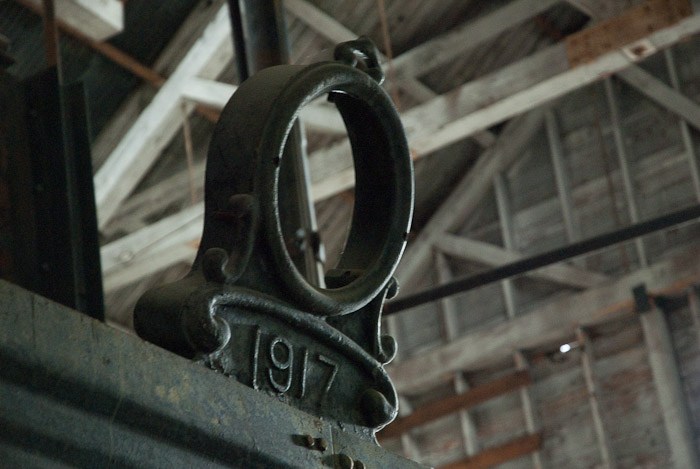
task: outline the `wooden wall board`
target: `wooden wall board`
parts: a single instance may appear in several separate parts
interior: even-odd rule
[[[478,440],[482,448],[486,448],[502,444],[526,432],[526,426],[519,393],[518,392],[500,397],[486,403],[474,409],[473,414],[475,420]]]
[[[655,389],[652,382],[647,353],[636,318],[632,316],[614,324],[595,327],[591,336],[595,352],[594,369],[599,385],[599,399],[616,464],[619,468],[652,467],[670,467],[670,454]],[[561,363],[541,357],[530,361],[534,380],[531,387],[544,439],[541,453],[546,467],[589,468],[599,464],[600,458],[578,350],[574,348]],[[515,395],[511,394],[488,402],[474,409],[473,416],[480,442],[485,448],[505,442],[523,431],[522,410]],[[700,350],[697,334],[686,310],[678,310],[668,315],[688,394],[686,398],[700,401]],[[415,432],[416,440],[425,451],[425,462],[437,464],[459,459],[459,432],[457,419],[444,418]],[[497,467],[509,469],[530,468],[531,462],[526,458]],[[490,377],[487,369],[470,374],[476,384]],[[700,421],[700,406],[691,404],[695,425]],[[503,373],[506,368],[499,368],[498,373]]]

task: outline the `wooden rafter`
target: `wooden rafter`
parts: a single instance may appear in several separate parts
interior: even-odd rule
[[[380,440],[395,437],[427,423],[457,412],[464,409],[469,409],[502,395],[507,394],[530,384],[531,380],[529,372],[525,371],[518,371],[471,389],[461,394],[457,394],[434,402],[417,409],[407,416],[397,419],[379,433]]]
[[[485,450],[472,457],[440,467],[440,469],[486,469],[524,456],[539,450],[542,446],[542,434],[531,434],[522,436],[497,446],[492,447]]]
[[[95,195],[98,212],[98,224],[100,228],[106,225],[123,201],[129,196],[131,192],[158,157],[182,123],[182,112],[180,108],[180,99],[183,84],[193,76],[207,77],[215,77],[222,71],[232,54],[228,8],[225,6],[220,9],[215,18],[169,78],[95,175]]]
[[[440,251],[453,257],[476,262],[492,267],[498,266],[518,261],[524,257],[521,253],[479,241],[447,233],[443,233],[434,240],[434,246]],[[577,288],[589,288],[602,283],[609,279],[606,275],[592,272],[566,264],[559,264],[536,270],[529,273],[531,277]]]
[[[151,217],[166,206],[172,192],[183,193],[187,192],[190,179],[186,173],[179,173],[131,198],[124,207],[123,216],[115,220],[114,225],[109,227],[110,232],[121,227],[138,227],[142,221]],[[652,180],[664,176],[668,171],[677,172],[686,164],[686,158],[683,154],[683,148],[679,146],[644,157],[638,164],[641,169],[639,176],[647,180]],[[163,252],[158,264],[154,263],[139,267],[136,259],[120,264],[118,269],[105,274],[105,285],[117,285],[111,281],[118,272],[120,285],[137,281],[141,278],[154,273],[168,265],[167,259],[172,257],[171,264],[182,262],[182,257],[174,254],[177,250]],[[589,200],[593,197],[601,197],[606,187],[605,177],[601,176],[575,188],[571,193],[575,201]],[[579,284],[581,288],[588,277],[594,285],[601,274],[591,273],[585,276],[574,272],[569,273],[558,271],[568,266],[557,266],[542,269],[532,275],[549,275],[569,279],[572,285]],[[540,218],[557,204],[556,197],[543,201],[535,206],[515,214],[517,219]],[[133,244],[122,250],[121,258],[126,259],[130,257],[129,252],[137,252],[146,257],[159,246],[147,243],[139,245]],[[178,223],[181,218],[175,213],[170,220],[172,233],[159,242],[164,245],[175,246],[169,241],[178,237],[178,229],[187,229]],[[196,165],[194,178],[199,191],[204,177],[204,165]],[[503,248],[491,245],[479,245],[480,249],[497,249],[492,253],[493,259],[501,259]],[[458,251],[460,244],[455,244],[453,249],[449,246],[441,246],[447,250],[451,248],[451,254],[460,257],[466,256]],[[415,249],[425,235],[421,235],[411,243],[411,249]],[[434,248],[440,248],[440,236],[434,239]],[[619,170],[614,170],[611,177],[619,178]],[[198,236],[192,238],[191,243],[196,241]],[[190,259],[195,255],[192,251]],[[408,286],[404,282],[403,289]],[[107,244],[103,249],[109,249]],[[466,181],[465,188],[469,185]],[[400,269],[404,268],[402,263]]]
[[[468,216],[491,188],[491,180],[496,173],[505,169],[517,158],[533,136],[541,127],[543,120],[543,113],[539,109],[509,122],[492,148],[483,153],[469,172],[460,182],[439,208],[407,250],[397,272],[397,277],[404,288],[409,288],[416,275],[429,265],[433,245],[437,238],[457,225]]]
[[[641,68],[636,66],[632,66],[616,74],[617,76],[653,101],[657,104],[675,114],[697,130],[700,130],[700,105],[691,99],[683,95],[672,87],[667,85],[661,80]]]
[[[604,75],[622,70],[630,65],[630,58],[621,51],[609,52],[586,64],[573,68],[568,67],[565,45],[559,43],[494,73],[464,85],[448,95],[439,96],[402,114],[410,144],[418,157],[526,110],[532,109],[556,97],[597,80]],[[309,158],[313,182],[312,193],[315,200],[320,200],[353,186],[354,174],[347,161],[348,148],[346,142],[313,153]],[[451,223],[459,223],[490,188],[490,177],[483,177],[485,168],[494,169],[504,167],[518,155],[511,154],[506,159],[501,155],[505,146],[496,144],[499,148],[498,152],[492,151],[486,154],[499,155],[496,166],[486,158],[475,168],[473,188],[469,189],[468,204],[455,198],[446,201],[452,209],[444,216]],[[432,244],[424,239],[430,235],[421,234],[410,246],[398,274],[404,284],[429,261]],[[671,45],[686,36],[700,30],[700,15],[693,15],[670,27],[651,33],[646,39],[659,48]],[[107,215],[101,219],[100,226],[104,226],[119,204],[150,164],[140,163],[137,168],[128,165],[130,175],[116,198],[105,197],[111,192],[98,183],[98,202],[108,206]],[[116,179],[124,179],[126,169],[111,173],[112,181],[116,186]],[[155,160],[157,153],[153,147],[146,145],[148,152],[145,156]],[[448,229],[427,229],[439,235]],[[130,157],[139,161],[148,159],[142,154],[136,157]],[[161,144],[168,139],[161,136],[156,140]],[[540,115],[536,128],[543,121]],[[220,40],[228,45],[228,38]],[[177,128],[179,121],[171,124]]]

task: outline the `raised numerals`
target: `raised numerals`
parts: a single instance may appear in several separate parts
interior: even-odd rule
[[[318,360],[332,368],[326,382],[326,385],[324,389],[324,395],[328,393],[330,390],[338,371],[338,365],[331,359],[323,355],[318,354]]]
[[[269,380],[272,387],[280,393],[286,393],[290,389],[292,382],[292,376],[293,350],[292,346],[286,339],[279,337],[274,337],[270,343],[269,350],[269,355],[272,365],[267,371]],[[286,382],[280,384],[275,377],[274,370],[286,372]],[[281,360],[278,355],[282,356]]]
[[[292,395],[301,399],[305,398],[308,392],[309,375],[315,374],[316,377],[313,382],[323,383],[323,387],[320,391],[319,402],[330,392],[339,370],[339,365],[331,358],[320,353],[312,354],[306,347],[294,347],[290,341],[283,337],[264,334],[258,326],[254,331],[251,359],[251,384],[254,389],[261,389],[262,385],[260,374],[267,377],[267,381],[272,390],[280,394],[287,394],[293,391]]]

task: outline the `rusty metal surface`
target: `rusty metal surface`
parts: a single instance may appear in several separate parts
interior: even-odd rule
[[[402,125],[390,99],[379,85],[383,78],[372,42],[362,39],[336,47],[336,62],[323,62],[307,66],[287,65],[266,68],[242,84],[226,106],[212,138],[207,162],[204,235],[192,270],[184,279],[146,293],[135,307],[134,324],[140,336],[167,349],[197,361],[237,381],[312,414],[329,419],[338,428],[374,442],[374,432],[396,418],[397,394],[383,366],[395,356],[396,341],[380,332],[380,314],[385,297],[395,295],[398,287],[392,276],[405,246],[413,208],[412,166]],[[338,265],[327,272],[323,289],[306,280],[295,266],[283,232],[281,214],[280,169],[287,137],[301,108],[323,94],[336,105],[345,122],[352,147],[356,176],[355,208],[348,240]]]
[[[416,468],[423,467],[384,451],[374,444],[337,429],[331,422],[290,407],[269,396],[232,381],[199,365],[6,282],[0,280],[0,465],[4,468],[192,468],[273,468],[326,469],[340,466],[340,460],[362,461],[366,468]]]

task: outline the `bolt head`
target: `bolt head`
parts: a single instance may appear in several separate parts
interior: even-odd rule
[[[306,447],[310,448],[314,448],[316,442],[314,438],[310,435],[303,435],[302,438],[303,443]]]
[[[340,453],[342,454],[339,454],[337,460],[339,469],[354,469],[354,461],[348,455],[344,454]]]
[[[319,451],[323,452],[327,450],[329,445],[328,446],[328,441],[324,438],[317,438],[315,441],[315,446]]]

